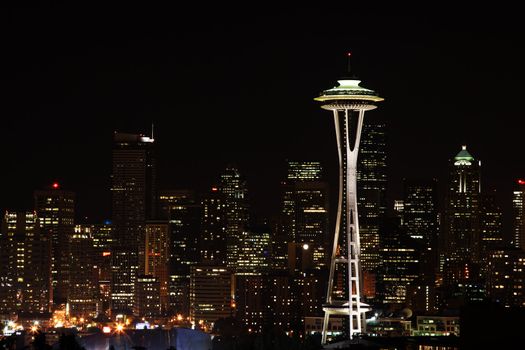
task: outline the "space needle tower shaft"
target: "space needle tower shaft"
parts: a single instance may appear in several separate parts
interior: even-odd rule
[[[360,243],[357,202],[357,163],[361,134],[365,112],[376,108],[376,104],[384,100],[373,91],[359,86],[360,81],[355,78],[346,78],[338,80],[339,86],[323,91],[315,100],[322,102],[322,109],[332,111],[334,120],[339,162],[339,185],[338,206],[326,300],[323,309],[325,313],[323,322],[322,343],[326,344],[330,315],[344,315],[348,317],[349,329],[348,335],[350,339],[365,331],[365,313],[369,310],[368,306],[362,302],[362,282],[360,258]],[[337,274],[342,274],[346,285],[334,290],[334,280]]]

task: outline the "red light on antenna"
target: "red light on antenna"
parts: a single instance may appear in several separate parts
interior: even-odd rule
[[[55,181],[52,185],[53,190],[54,189],[58,189],[59,188],[59,184],[56,182]]]
[[[351,52],[347,52],[347,56],[350,57],[351,56]]]
[[[518,184],[521,185],[525,185],[525,180],[521,179],[518,179]]]

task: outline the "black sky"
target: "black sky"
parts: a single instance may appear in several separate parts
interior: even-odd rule
[[[263,216],[276,211],[278,188],[286,158],[324,161],[330,177],[336,164],[334,138],[330,116],[312,100],[321,90],[332,87],[345,70],[345,52],[353,51],[353,67],[365,86],[380,92],[386,102],[369,116],[388,121],[390,198],[398,197],[403,176],[434,176],[444,180],[448,160],[466,143],[473,156],[482,160],[482,180],[485,187],[499,190],[501,204],[509,207],[513,179],[525,175],[525,156],[522,150],[525,122],[522,117],[525,48],[524,31],[515,8],[433,8],[361,8],[349,1],[346,6],[323,5],[295,8],[261,6],[239,7],[198,3],[186,7],[154,7],[143,1],[142,6],[85,2],[85,6],[61,4],[3,8],[0,15],[2,54],[1,98],[2,134],[0,208],[31,209],[33,190],[56,180],[78,193],[78,213],[96,220],[109,216],[109,184],[112,131],[148,132],[153,121],[159,149],[160,184],[164,188],[183,187],[202,189],[212,183],[227,162],[236,162],[247,177],[253,205]]]

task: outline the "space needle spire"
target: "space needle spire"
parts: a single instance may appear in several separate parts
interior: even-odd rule
[[[359,147],[365,112],[376,108],[377,103],[384,100],[375,92],[360,86],[360,81],[356,77],[339,79],[338,86],[324,91],[314,100],[322,102],[322,109],[332,111],[334,119],[339,162],[339,184],[338,207],[331,259],[326,301],[323,307],[324,314],[322,337],[322,343],[326,345],[328,326],[330,316],[336,315],[348,317],[349,330],[348,335],[350,340],[365,331],[365,314],[369,309],[368,305],[362,302],[362,281],[360,257],[360,245],[356,185],[356,172]],[[344,287],[334,290],[334,280],[336,273],[343,273]],[[350,76],[350,61],[351,53],[348,53],[348,75]]]

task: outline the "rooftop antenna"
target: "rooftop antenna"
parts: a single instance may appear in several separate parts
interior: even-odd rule
[[[151,128],[151,139],[154,140],[154,124],[152,121]]]
[[[351,51],[347,52],[347,72],[350,77],[351,73],[351,52],[349,52]]]

